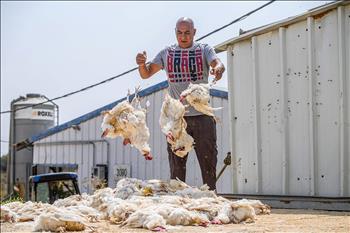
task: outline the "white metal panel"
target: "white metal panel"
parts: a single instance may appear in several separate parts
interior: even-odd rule
[[[232,190],[233,193],[237,193],[238,187],[237,182],[239,178],[238,175],[237,153],[237,149],[235,145],[233,143],[236,139],[236,121],[237,117],[235,115],[236,111],[235,110],[235,100],[234,96],[232,92],[228,92],[228,108],[229,114],[226,114],[228,118],[227,122],[229,126],[225,128],[228,129],[229,133],[229,144],[226,145],[231,149],[231,170],[230,168],[232,181],[231,180]],[[234,54],[233,51],[233,46],[229,45],[227,51],[227,64],[229,64],[227,67],[227,74],[228,84],[231,88],[231,90],[235,89],[234,80],[233,59]]]
[[[58,151],[58,147],[60,147],[56,145],[52,145],[51,147],[50,145],[50,160],[52,164],[53,164],[57,163],[57,157],[59,156]],[[58,135],[56,134],[49,138],[50,142],[53,142],[58,141]]]
[[[161,139],[165,137],[160,133],[162,132],[156,132],[154,129],[151,135],[152,135],[152,145],[155,145],[152,149],[154,157],[153,169],[154,171],[153,177],[157,179],[163,178],[162,177],[162,163],[164,167],[168,165],[167,164],[163,164],[163,160],[167,158],[166,154],[162,153],[162,145],[163,141]],[[159,119],[157,116],[161,115],[160,114],[161,104],[163,102],[159,101],[154,101],[157,99],[163,99],[163,96],[161,91],[160,91],[154,94],[153,108],[154,110],[153,119],[153,125],[158,125],[159,123]]]
[[[316,19],[314,24],[315,38],[315,65],[314,69],[315,75],[315,125],[318,131],[316,141],[317,139],[316,151],[317,159],[315,159],[315,169],[316,195],[321,195],[326,194],[334,196],[340,194],[340,181],[339,177],[340,165],[340,149],[339,145],[340,139],[339,137],[340,95],[339,81],[340,83],[339,68],[338,43],[337,10],[335,12]],[[333,164],[331,169],[329,169],[329,164]]]
[[[231,113],[232,145],[235,155],[235,164],[237,171],[237,192],[244,194],[276,194],[320,196],[344,196],[349,195],[349,73],[349,32],[350,24],[349,5],[326,11],[301,21],[288,24],[284,23],[283,27],[261,33],[257,32],[245,40],[231,41],[233,51],[228,76],[232,78],[229,83]]]
[[[88,193],[89,189],[89,186],[85,183],[89,182],[90,174],[89,160],[90,154],[90,150],[92,150],[92,146],[88,145],[82,145],[81,163],[78,164],[78,176],[80,188],[82,191]],[[88,121],[81,124],[80,123],[81,135],[81,140],[88,140],[89,131],[89,127],[90,121]]]
[[[340,38],[341,44],[338,48],[345,53],[345,59],[343,53],[340,65],[342,65],[341,72],[342,82],[341,80],[342,88],[342,101],[341,112],[342,116],[340,117],[341,121],[341,136],[342,140],[340,145],[343,152],[341,163],[342,161],[341,171],[340,173],[343,178],[341,193],[343,193],[343,196],[350,196],[350,142],[349,144],[350,136],[350,87],[350,27],[346,25],[350,25],[350,8],[348,5],[344,10],[345,14],[342,16],[342,14],[338,15],[341,16],[346,18],[341,21],[344,24],[340,26],[344,29],[345,38]],[[342,8],[339,10],[342,11]]]
[[[79,145],[70,145],[69,150],[68,158],[66,162],[66,163],[71,164],[76,164],[77,150],[77,146]],[[72,141],[77,141],[76,132],[79,130],[75,130],[71,128],[69,131],[69,140]]]
[[[272,192],[272,194],[278,194],[282,192],[282,176],[279,175],[282,173],[282,166],[276,167],[272,164],[282,164],[282,140],[283,138],[281,134],[281,106],[280,104],[281,94],[279,90],[281,85],[281,81],[279,69],[280,65],[280,60],[266,59],[266,53],[270,57],[279,57],[279,31],[272,31],[274,32],[267,33],[257,38],[257,68],[259,76],[258,79],[260,84],[256,87],[259,89],[259,93],[258,97],[260,106],[259,110],[260,120],[258,127],[261,127],[260,137],[261,147],[259,148],[261,157],[259,161],[261,172],[261,176],[260,180],[261,186],[259,192]],[[271,87],[275,90],[277,91],[271,91]],[[264,77],[263,79],[259,77]]]
[[[50,155],[49,157],[48,152],[49,148],[43,147],[42,147],[40,151],[41,157],[41,162],[44,163],[48,163],[52,162],[50,160]],[[45,139],[44,142],[49,142],[50,139]]]
[[[151,128],[150,133],[149,143],[150,145],[154,145],[154,149],[152,150],[157,150],[158,145],[155,144],[155,134],[159,133],[154,131],[158,127],[155,127],[159,124],[157,124],[156,115],[159,115],[159,110],[155,108],[156,102],[157,102],[156,97],[156,93],[155,93],[147,97],[151,104],[152,103],[148,108],[148,110],[150,114],[147,114],[146,121],[147,125]],[[157,160],[152,161],[152,162],[144,160],[144,162],[140,161],[140,165],[141,163],[145,168],[145,173],[144,177],[147,179],[151,179],[154,175],[156,173],[153,165],[159,161]],[[137,155],[140,159],[140,153],[137,153],[136,157]]]
[[[309,90],[310,80],[312,80],[308,63],[308,30],[306,21],[305,21],[288,26],[286,30],[286,70],[285,76],[287,81],[286,90],[288,117],[288,125],[289,162],[287,165],[289,168],[289,194],[296,195],[310,195],[310,159],[310,139],[310,118],[309,120],[311,102],[309,94]]]
[[[279,81],[280,87],[280,97],[279,101],[280,107],[280,112],[281,126],[279,129],[281,133],[281,143],[282,175],[282,194],[286,194],[289,193],[289,147],[288,141],[289,143],[288,126],[288,95],[287,91],[286,68],[287,70],[286,63],[286,28],[281,27],[279,30],[279,44],[280,74],[276,76],[280,77]]]
[[[229,129],[228,124],[229,126],[228,107],[228,101],[225,99],[214,97],[212,97],[213,106],[219,107],[223,107],[223,110],[216,111],[215,115],[219,118],[216,126],[217,130],[217,136],[218,154],[217,171],[217,175],[224,166],[224,162],[223,162],[226,157],[228,152],[231,152],[229,144]],[[233,191],[232,183],[233,171],[229,165],[224,171],[217,184],[217,191],[220,193],[232,193]]]
[[[252,46],[250,40],[247,40],[233,46],[233,64],[228,64],[228,66],[232,66],[232,78],[230,88],[230,101],[234,106],[234,111],[231,115],[231,121],[234,125],[232,127],[235,141],[231,144],[234,148],[233,155],[235,159],[234,162],[237,172],[237,177],[232,177],[237,180],[237,190],[234,192],[247,193],[255,193],[257,170],[256,168],[257,164],[254,152],[255,138],[254,130],[255,118],[255,102],[253,96],[254,91],[253,86],[252,59]]]
[[[65,150],[63,146],[61,146],[57,145],[57,150],[56,163],[58,164],[62,164],[63,162],[64,152]],[[62,132],[57,133],[57,141],[64,141],[65,137],[64,139],[64,131],[60,131]],[[52,138],[52,136],[49,137]]]

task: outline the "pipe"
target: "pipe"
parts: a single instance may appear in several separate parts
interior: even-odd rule
[[[14,184],[15,171],[14,156],[14,151],[15,151],[12,145],[14,144],[14,134],[15,130],[14,129],[14,117],[15,115],[13,103],[18,99],[11,101],[11,105],[10,122],[10,126],[9,145],[9,152],[7,164],[7,170],[8,178],[7,176],[8,184],[7,191],[9,195],[12,191],[12,187]]]
[[[257,36],[253,36],[251,39],[252,47],[252,62],[253,68],[252,72],[253,78],[253,86],[252,84],[253,92],[253,100],[255,117],[254,122],[254,148],[256,168],[255,187],[255,193],[262,193],[262,152],[261,125],[260,98],[260,78],[259,68],[258,49],[259,45],[258,44]]]
[[[9,170],[8,175],[9,175],[8,180],[9,178],[8,189],[9,193],[13,192],[12,191],[12,189],[15,184],[16,166],[15,167],[16,161],[16,151],[14,145],[17,143],[15,139],[16,139],[16,136],[15,131],[16,133],[15,126],[15,117],[16,111],[14,103],[19,102],[17,101],[23,100],[26,98],[22,96],[20,96],[20,97],[12,101],[11,102],[11,109],[10,128],[10,135],[9,146],[10,154],[9,158],[11,158],[11,161],[9,161],[9,165],[12,164],[11,169],[13,170]],[[12,178],[12,183],[11,180],[11,176]],[[10,168],[9,166],[8,169]]]
[[[317,153],[318,153],[316,145],[317,141],[317,131],[316,133],[317,127],[316,128],[317,121],[316,117],[315,92],[315,82],[314,80],[316,76],[315,73],[315,46],[314,17],[307,17],[307,26],[308,30],[307,39],[308,52],[307,56],[308,60],[307,62],[309,70],[308,75],[308,94],[309,110],[308,114],[309,120],[308,118],[309,128],[309,160],[310,161],[309,168],[310,169],[309,176],[310,180],[309,185],[309,195],[313,196],[318,194],[318,186],[317,181],[318,177],[317,174],[318,166],[317,168],[318,160]]]
[[[233,155],[237,155],[236,150],[236,130],[237,118],[235,109],[234,96],[234,91],[229,91],[228,93],[229,105],[229,123],[230,127],[229,131],[230,145],[230,149]],[[235,69],[234,64],[234,54],[233,47],[231,44],[227,49],[227,76],[229,89],[234,90],[235,80],[235,78],[233,70]],[[234,192],[238,190],[238,175],[236,161],[236,157],[234,156],[232,158],[233,165],[232,163],[232,192]]]
[[[338,21],[338,50],[339,64],[338,68],[339,72],[339,86],[340,100],[339,109],[340,113],[339,114],[339,134],[340,142],[339,144],[340,150],[339,154],[340,158],[340,187],[339,192],[340,196],[346,196],[348,188],[349,180],[347,175],[346,143],[348,141],[346,131],[346,122],[347,116],[346,112],[347,100],[347,94],[346,83],[346,61],[345,30],[345,15],[343,6],[339,6],[337,9]]]
[[[281,88],[281,101],[282,107],[280,113],[281,120],[282,142],[282,191],[286,196],[289,192],[289,145],[288,124],[288,120],[289,122],[288,115],[288,92],[287,94],[288,89],[286,73],[287,56],[286,53],[286,28],[280,26],[279,31],[279,42],[280,40],[279,46],[280,54],[279,52],[280,60],[280,74],[281,80],[280,78]]]

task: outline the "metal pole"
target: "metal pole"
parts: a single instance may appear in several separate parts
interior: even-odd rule
[[[228,165],[231,165],[231,152],[228,152],[227,155],[224,160],[224,165],[222,169],[220,171],[216,178],[216,181],[218,181],[218,180]]]

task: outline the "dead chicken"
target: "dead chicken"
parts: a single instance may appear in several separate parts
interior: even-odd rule
[[[161,111],[159,122],[162,131],[166,136],[168,142],[171,146],[172,151],[179,157],[183,157],[187,155],[189,151],[193,148],[194,140],[186,131],[187,124],[184,118],[185,111],[185,107],[180,101],[173,98],[166,92],[162,106]]]
[[[144,209],[142,210],[140,209],[131,214],[125,221],[121,223],[120,227],[126,226],[134,228],[145,228],[154,231],[165,231],[166,222],[164,218],[159,214],[150,209]]]
[[[0,217],[1,215],[0,221],[3,222],[16,222],[18,217],[16,213],[12,211],[9,207],[5,206],[1,205],[3,206],[0,206]]]
[[[34,231],[54,231],[58,232],[73,231],[80,231],[85,230],[86,226],[87,226],[84,222],[83,218],[66,210],[58,209],[58,208],[54,211],[45,211],[38,216],[35,220],[34,225]]]
[[[146,110],[142,108],[140,104],[140,100],[137,94],[140,88],[135,88],[135,95],[130,104],[129,100],[130,94],[128,94],[128,99],[118,104],[113,108],[109,111],[103,112],[104,118],[101,127],[103,132],[101,137],[115,138],[119,136],[123,138],[123,145],[130,144],[138,149],[145,158],[147,160],[152,160],[151,150],[148,141],[150,136],[149,129],[146,124]]]
[[[51,207],[51,205],[47,203],[35,202],[34,202],[29,201],[24,203],[18,202],[9,203],[2,206],[2,207],[6,207],[8,208],[15,213],[16,213],[15,219],[17,222],[21,222],[32,221],[46,209]]]
[[[234,203],[228,203],[224,204],[220,210],[218,212],[217,216],[213,218],[212,224],[226,224],[230,223],[253,222],[256,220],[256,215],[253,207],[247,203],[238,203],[232,202]]]
[[[67,197],[63,199],[59,199],[55,201],[52,205],[58,207],[76,206],[79,205],[89,205],[92,200],[91,200],[92,198],[88,195],[85,193],[81,194],[83,195],[74,195]]]
[[[180,96],[180,101],[183,101],[184,99],[193,107],[198,111],[206,115],[215,117],[214,113],[213,112],[220,109],[222,108],[214,108],[209,105],[210,97],[209,90],[212,84],[207,84],[203,83],[199,84],[194,84],[190,83],[187,89],[182,92]]]
[[[264,204],[259,200],[252,200],[243,199],[236,201],[233,203],[240,204],[244,204],[249,205],[253,207],[255,212],[257,215],[262,214],[270,214],[271,210],[271,207],[269,205],[265,204]]]

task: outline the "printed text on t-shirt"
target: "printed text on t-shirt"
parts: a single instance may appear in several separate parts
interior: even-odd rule
[[[203,65],[202,52],[201,48],[198,48],[194,50],[183,50],[169,49],[167,52],[167,63],[168,77],[170,82],[186,82],[195,81],[203,79]]]

